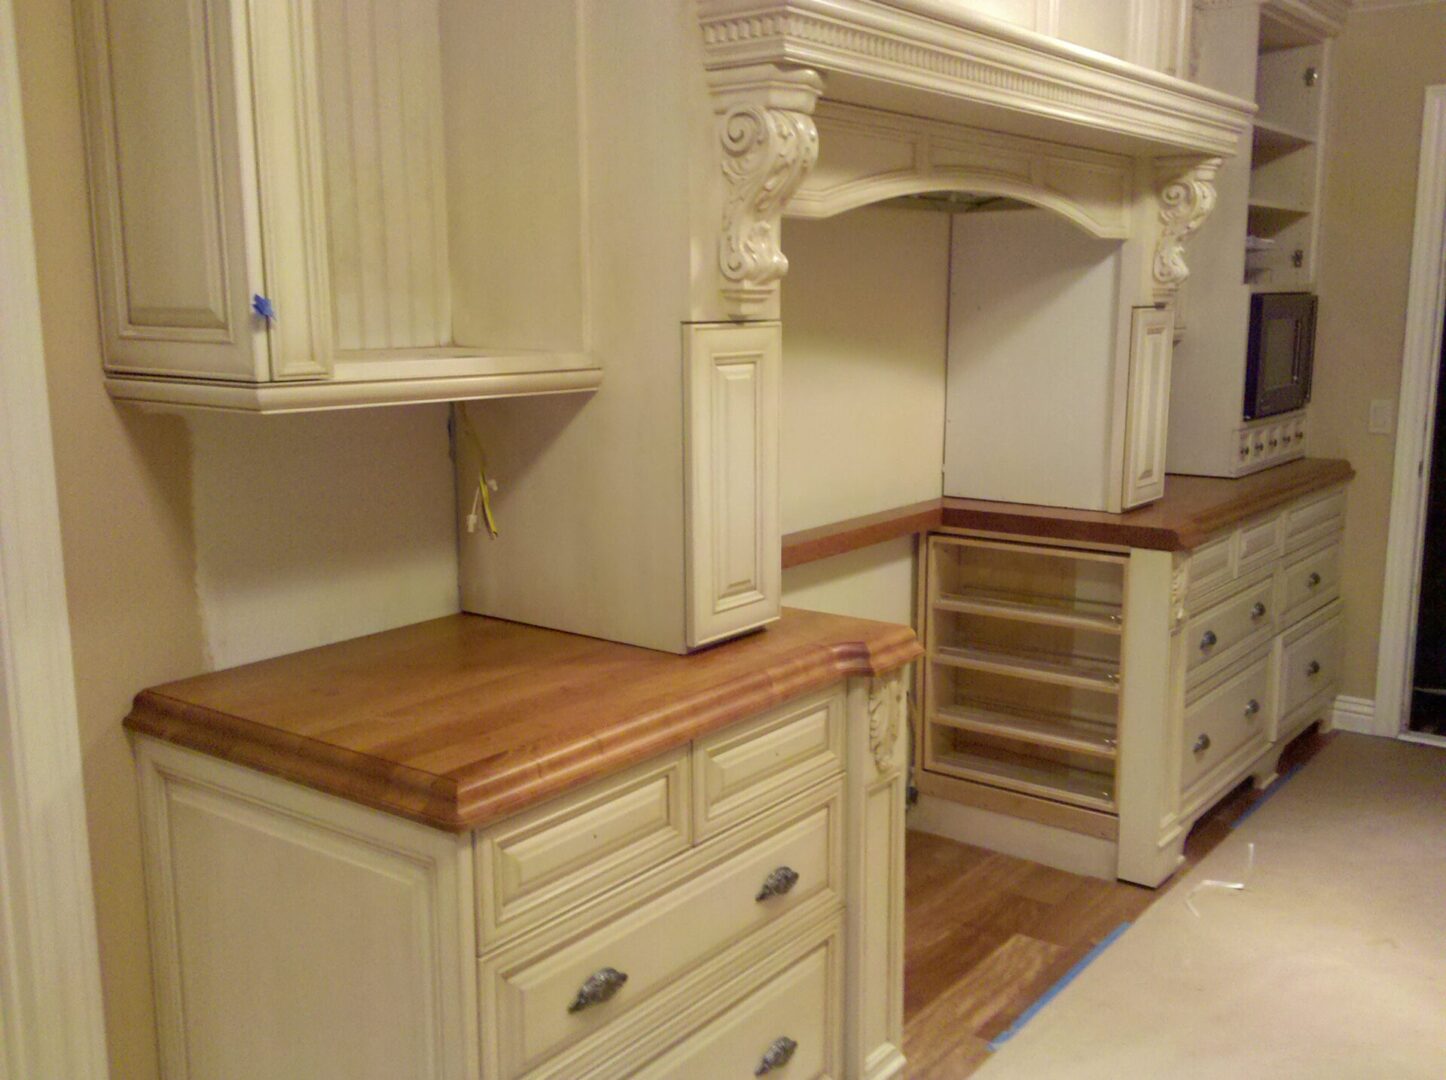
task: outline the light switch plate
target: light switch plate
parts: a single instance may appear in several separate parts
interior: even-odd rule
[[[1390,399],[1372,399],[1369,407],[1368,432],[1372,434],[1388,435],[1392,433],[1394,421],[1394,402]]]

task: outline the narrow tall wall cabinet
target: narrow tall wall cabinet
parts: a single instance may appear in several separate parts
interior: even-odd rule
[[[1227,477],[1244,475],[1305,456],[1309,446],[1308,409],[1249,421],[1242,419],[1252,293],[1313,291],[1325,142],[1324,111],[1330,76],[1331,38],[1341,30],[1345,6],[1326,0],[1243,0],[1201,5],[1194,26],[1199,55],[1197,77],[1202,83],[1257,101],[1249,153],[1224,161],[1217,177],[1217,208],[1192,245],[1192,274],[1181,290],[1185,329],[1177,346],[1172,379],[1168,463],[1171,472]]]

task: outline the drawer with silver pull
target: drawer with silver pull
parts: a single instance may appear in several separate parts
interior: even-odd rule
[[[1186,711],[1181,766],[1181,790],[1188,795],[1190,788],[1246,745],[1255,742],[1264,747],[1271,718],[1269,714],[1270,665],[1268,652],[1243,670],[1203,693]]]
[[[1273,574],[1258,579],[1241,590],[1188,619],[1185,629],[1188,681],[1197,683],[1232,663],[1269,638],[1274,632],[1276,625]]]
[[[483,1027],[497,1033],[492,1074],[504,1079],[527,1072],[568,1047],[594,1035],[700,965],[797,910],[838,909],[842,902],[842,784],[837,779],[768,818],[768,824],[731,832],[694,853],[708,858],[692,875],[660,892],[636,896],[628,907],[610,912],[602,922],[580,927],[570,940],[558,941],[555,934],[539,934],[482,956],[479,979]]]
[[[841,929],[836,923],[821,942],[806,946],[802,956],[754,973],[748,993],[740,1000],[731,1002],[708,1022],[639,1069],[619,1074],[644,1080],[714,1080],[719,1077],[774,1076],[804,1078],[841,1076],[841,1027],[836,1020],[842,995]]]
[[[1341,607],[1338,601],[1302,625],[1299,635],[1286,635],[1281,651],[1279,699],[1280,728],[1283,732],[1294,725],[1300,710],[1310,707],[1325,695],[1333,692],[1338,683],[1342,658],[1342,628]]]
[[[1330,602],[1339,594],[1341,543],[1335,540],[1290,562],[1282,572],[1282,598],[1283,604],[1282,625],[1286,626]]]

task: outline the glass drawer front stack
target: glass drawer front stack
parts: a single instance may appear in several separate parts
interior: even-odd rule
[[[1124,572],[1123,556],[938,535],[930,537],[927,576],[924,769],[948,776],[1096,810],[1114,812]]]

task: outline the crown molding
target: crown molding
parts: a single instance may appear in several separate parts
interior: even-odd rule
[[[825,99],[1140,157],[1174,153],[1226,156],[1236,153],[1253,111],[1252,103],[963,10],[945,0],[698,0],[707,69],[712,73],[759,65],[812,70],[823,78]]]
[[[1368,14],[1380,11],[1417,7],[1438,6],[1446,5],[1446,0],[1352,0],[1349,6],[1352,13]]]

